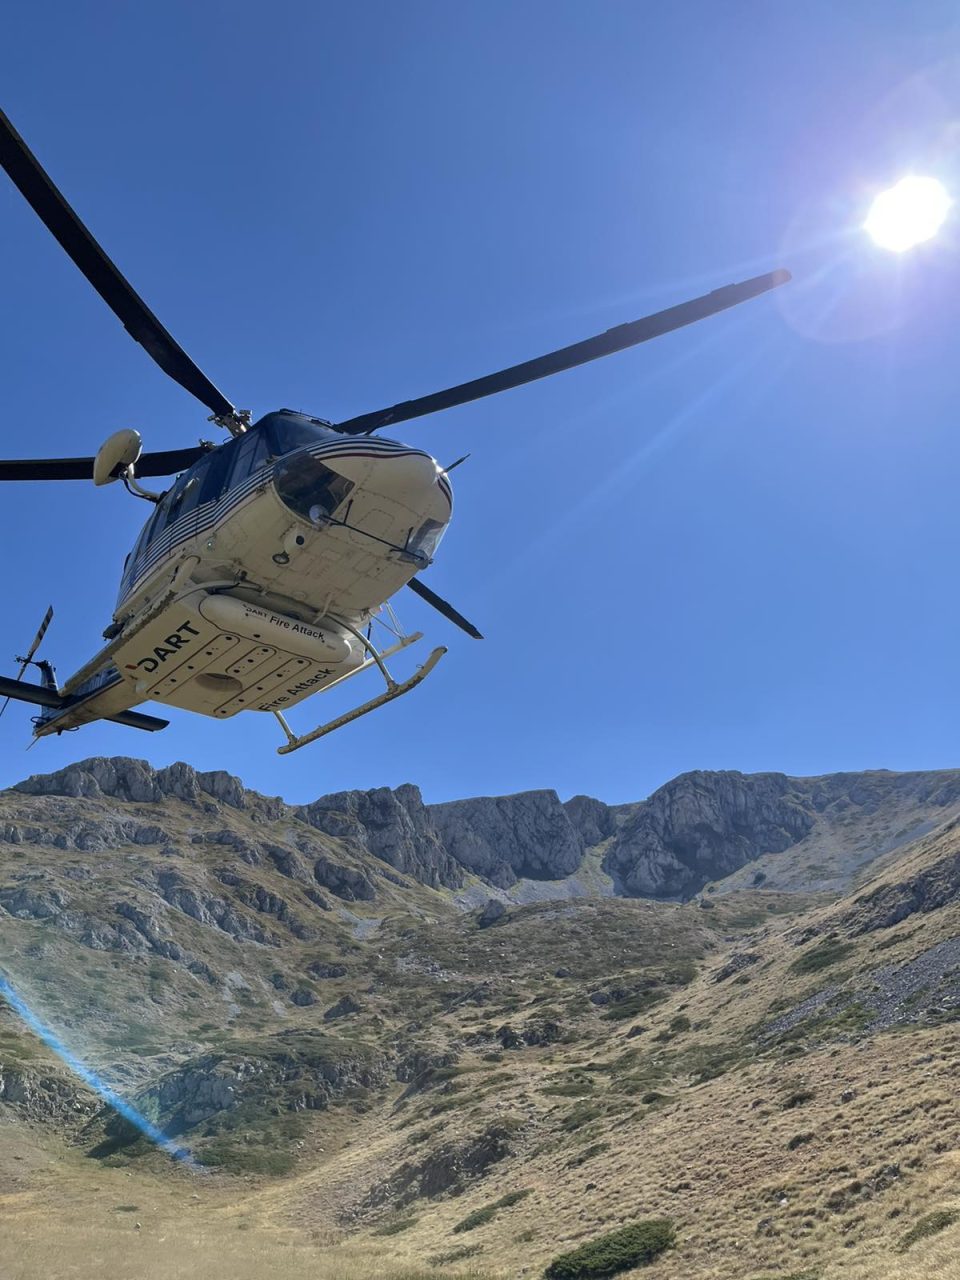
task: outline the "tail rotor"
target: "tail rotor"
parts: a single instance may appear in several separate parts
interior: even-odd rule
[[[17,677],[18,681],[22,679],[28,666],[34,663],[34,657],[41,644],[54,615],[53,607],[49,606],[44,616],[37,633],[25,657],[18,656],[14,659],[21,664]],[[0,708],[0,717],[4,713],[11,697],[7,697]]]

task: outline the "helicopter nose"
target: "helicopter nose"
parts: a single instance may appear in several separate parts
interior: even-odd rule
[[[450,486],[439,464],[430,456],[418,451],[391,452],[379,450],[374,454],[359,450],[338,456],[332,464],[340,474],[369,491],[402,503],[417,505],[439,488],[449,499]]]

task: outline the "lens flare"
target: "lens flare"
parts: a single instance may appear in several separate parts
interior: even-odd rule
[[[933,238],[941,228],[952,202],[942,184],[932,177],[909,176],[904,178],[894,186],[880,193],[875,199],[863,227],[878,246],[900,253]]]
[[[0,996],[20,1017],[27,1027],[53,1051],[76,1076],[92,1089],[114,1110],[170,1156],[199,1169],[190,1152],[174,1143],[143,1114],[113,1091],[98,1075],[71,1052],[53,1030],[47,1027],[7,979],[0,975]]]

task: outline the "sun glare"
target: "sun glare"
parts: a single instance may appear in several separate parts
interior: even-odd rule
[[[945,219],[952,202],[942,184],[934,178],[909,176],[877,195],[863,226],[877,245],[895,252],[902,252],[935,236]]]

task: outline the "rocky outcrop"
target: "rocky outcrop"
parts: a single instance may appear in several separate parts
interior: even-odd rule
[[[584,846],[589,848],[600,844],[614,833],[617,825],[616,812],[612,807],[596,799],[583,795],[573,797],[563,805],[566,814]]]
[[[740,973],[745,969],[751,967],[762,960],[762,956],[759,952],[743,951],[733,954],[728,961],[719,968],[713,975],[713,982],[718,983],[724,981]]]
[[[443,1143],[420,1160],[403,1164],[388,1178],[372,1187],[357,1210],[358,1215],[384,1205],[400,1208],[421,1197],[430,1198],[460,1191],[471,1181],[483,1175],[491,1166],[512,1154],[515,1149],[518,1127],[506,1121],[500,1121],[492,1124],[481,1132],[460,1141]]]
[[[623,823],[607,852],[604,864],[625,894],[665,898],[687,898],[709,881],[730,874],[761,854],[782,852],[805,837],[813,829],[815,818],[791,779],[782,774],[696,773],[684,774],[658,790]]]
[[[340,998],[335,1004],[326,1010],[323,1016],[326,1022],[334,1021],[361,1011],[363,1005],[354,997],[348,993]]]
[[[161,826],[103,816],[96,821],[86,820],[66,820],[58,828],[11,822],[0,824],[0,842],[18,845],[27,844],[89,852],[97,852],[129,845],[163,845],[172,841],[170,836]]]
[[[477,917],[478,927],[482,929],[487,928],[504,918],[507,913],[505,905],[498,899],[489,899]]]
[[[239,911],[225,898],[199,890],[191,884],[175,869],[158,871],[156,878],[158,890],[166,902],[202,925],[213,925],[235,939],[252,941],[265,945],[279,945],[280,941],[276,934],[268,933],[256,923]]]
[[[896,882],[883,884],[855,899],[853,907],[839,919],[851,936],[891,927],[915,913],[926,913],[944,906],[960,897],[960,851],[951,854],[918,873]]]
[[[532,791],[504,797],[485,797],[456,801],[430,806],[430,814],[446,848],[458,862],[501,888],[510,887],[520,876],[538,879],[559,879],[578,869],[584,850],[583,842],[555,791]]]
[[[230,868],[221,868],[215,873],[220,882],[233,890],[233,897],[245,906],[259,913],[269,915],[285,925],[294,937],[303,940],[311,940],[316,936],[315,931],[301,921],[285,898],[269,890],[262,885],[244,878]]]
[[[446,849],[416,786],[405,784],[392,791],[388,788],[337,793],[323,797],[299,810],[299,815],[314,828],[376,857],[397,870],[433,887],[459,887],[463,881],[462,869]]]
[[[136,1107],[155,1121],[169,1137],[176,1137],[222,1113],[245,1104],[253,1113],[274,1114],[283,1110],[322,1110],[333,1098],[349,1089],[382,1087],[389,1075],[386,1060],[366,1046],[347,1042],[315,1031],[283,1032],[249,1044],[245,1050],[200,1055],[166,1074],[135,1098]]]
[[[376,895],[375,887],[367,874],[363,871],[345,866],[325,857],[319,857],[312,868],[316,882],[344,901],[372,901]]]
[[[247,794],[240,780],[222,771],[200,772],[181,762],[156,771],[147,762],[124,757],[94,757],[49,774],[34,775],[15,786],[13,790],[30,795],[107,798],[125,802],[156,803],[168,797],[194,803],[202,796],[208,796],[233,808],[242,809],[247,806]]]
[[[26,920],[45,920],[54,918],[61,914],[68,901],[63,893],[55,889],[19,885],[0,888],[0,907],[10,915],[16,918]]]
[[[19,1065],[15,1066],[0,1061],[0,1103],[9,1106],[26,1119],[43,1122],[71,1123],[85,1120],[97,1110],[97,1100],[94,1094],[71,1078],[51,1071]]]

